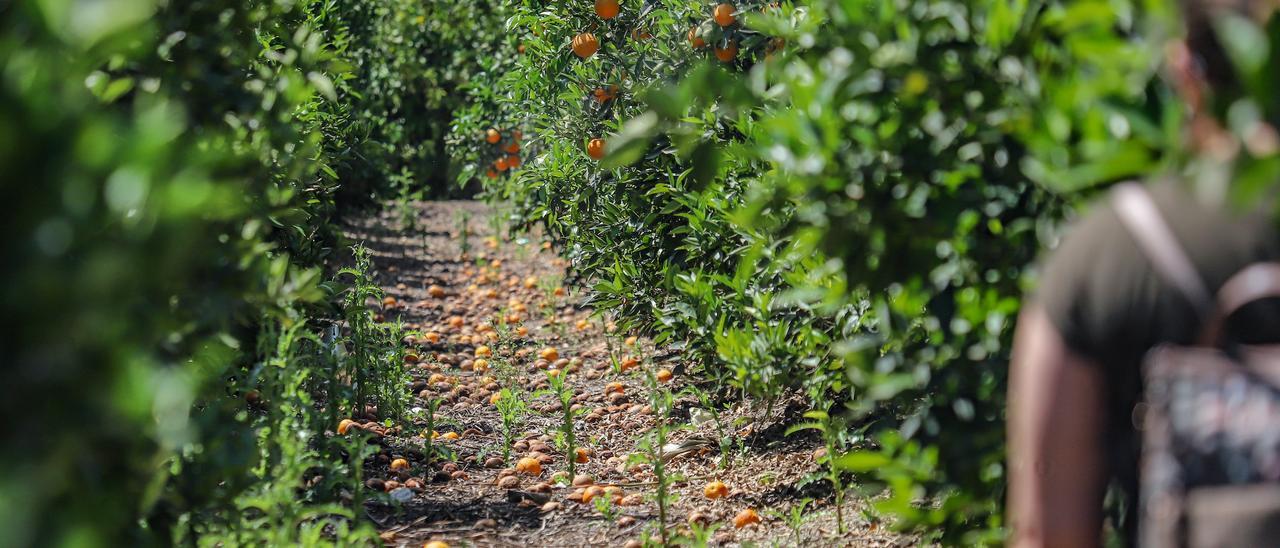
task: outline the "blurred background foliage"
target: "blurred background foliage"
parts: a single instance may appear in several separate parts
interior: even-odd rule
[[[348,445],[325,435],[339,416],[362,415],[366,403],[388,414],[404,407],[398,328],[374,322],[377,287],[369,282],[370,264],[338,275],[336,267],[352,263],[337,223],[341,212],[397,196],[458,194],[439,146],[457,100],[450,93],[474,73],[474,56],[494,37],[471,31],[498,15],[460,2],[445,17],[431,6],[409,1],[249,0],[20,0],[0,4],[0,160],[7,200],[1,256],[6,267],[0,355],[8,380],[0,389],[0,406],[13,421],[0,448],[0,545],[292,544],[376,542],[371,525],[350,522],[360,508],[360,443]]]

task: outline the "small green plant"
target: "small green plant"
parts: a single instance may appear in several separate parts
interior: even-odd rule
[[[471,233],[469,224],[470,222],[470,212],[463,210],[459,213],[458,230],[459,246],[462,257],[468,257],[471,248],[470,237]]]
[[[717,412],[719,407],[713,400],[709,393],[694,386],[690,386],[686,390],[698,399],[700,406],[696,412],[702,417],[694,417],[694,423],[698,422],[698,418],[711,421],[715,428],[717,444],[720,452],[720,459],[718,465],[721,469],[727,469],[732,460],[734,447],[736,443],[740,448],[744,447],[740,438],[730,434],[721,418],[721,413]]]
[[[436,457],[437,451],[434,441],[436,429],[436,414],[443,399],[438,397],[433,397],[426,400],[426,407],[424,411],[425,417],[425,429],[423,433],[424,440],[424,452],[426,459],[425,466],[430,466]]]
[[[680,534],[671,540],[671,544],[696,548],[707,548],[710,544],[711,538],[715,531],[719,529],[723,524],[716,522],[709,523],[693,522],[689,524],[688,535]]]
[[[607,495],[593,497],[592,501],[595,508],[607,521],[615,521],[618,516],[617,509],[613,503],[612,497]]]
[[[801,532],[802,525],[811,517],[806,511],[813,500],[806,498],[801,501],[797,504],[791,506],[787,511],[773,510],[766,510],[766,513],[784,522],[790,528],[796,546],[802,545]]]
[[[402,332],[398,325],[374,321],[374,311],[368,306],[370,301],[380,303],[384,293],[371,277],[372,263],[368,250],[360,244],[351,248],[356,265],[339,270],[339,275],[351,276],[351,283],[343,303],[343,311],[349,333],[344,340],[347,350],[344,371],[351,384],[353,393],[350,405],[361,414],[368,406],[375,405],[380,415],[402,422],[409,397],[403,388],[409,376],[403,364]]]
[[[505,462],[509,462],[511,449],[519,427],[521,426],[528,411],[527,404],[513,388],[502,388],[497,394],[496,406],[501,418],[502,450],[502,457]]]
[[[576,454],[577,446],[574,427],[576,416],[582,413],[581,409],[575,410],[573,404],[574,391],[565,380],[567,373],[559,370],[552,370],[547,372],[549,389],[538,394],[550,394],[559,402],[561,418],[555,434],[555,440],[558,447],[566,456],[567,470],[571,479],[576,473]]]
[[[667,445],[670,433],[681,427],[671,425],[670,415],[674,400],[673,394],[659,383],[651,370],[644,367],[646,383],[649,389],[650,403],[656,419],[654,426],[639,439],[637,451],[628,458],[628,464],[647,464],[652,467],[655,478],[655,490],[654,499],[658,507],[659,518],[656,525],[660,546],[670,546],[667,528],[668,517],[671,505],[676,499],[677,495],[670,490],[672,484],[683,479],[679,474],[670,474],[666,467],[663,450]]]
[[[834,457],[840,455],[850,443],[850,437],[860,435],[858,430],[851,431],[848,427],[847,422],[843,416],[829,412],[830,403],[828,401],[826,409],[811,410],[803,415],[811,421],[791,426],[785,433],[789,435],[795,432],[810,429],[820,431],[824,446],[824,453],[818,461],[825,467],[826,477],[832,489],[836,514],[838,532],[842,534],[846,531],[843,516],[843,506],[845,491],[839,468]]]

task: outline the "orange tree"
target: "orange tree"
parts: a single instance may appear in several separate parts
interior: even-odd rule
[[[541,223],[565,248],[576,271],[594,283],[593,305],[616,312],[624,325],[655,332],[659,340],[674,339],[684,342],[711,376],[770,398],[800,381],[826,353],[827,332],[849,324],[857,315],[815,315],[808,305],[774,297],[800,280],[832,278],[816,271],[822,257],[797,254],[791,242],[767,237],[766,232],[729,223],[728,213],[743,203],[745,187],[763,167],[759,162],[729,155],[723,164],[701,161],[718,151],[713,144],[739,142],[744,135],[710,108],[694,123],[699,135],[651,147],[615,146],[621,121],[641,115],[647,107],[641,96],[654,84],[672,81],[706,59],[738,71],[764,60],[780,43],[741,24],[738,14],[775,9],[775,3],[742,2],[717,22],[715,4],[700,2],[623,2],[614,15],[610,4],[583,3],[566,6],[531,3],[515,8],[509,23],[510,32],[519,37],[521,54],[501,66],[501,76],[478,92],[483,100],[467,123],[454,126],[458,151],[476,161],[475,174],[486,172],[492,159],[481,139],[489,128],[521,128],[524,138],[525,165],[511,177],[490,179],[489,192],[518,204],[522,220]],[[721,344],[761,330],[771,333],[766,345],[746,346]]]
[[[678,86],[650,95],[650,112],[628,123],[622,134],[637,148],[698,131],[688,126],[689,113],[715,109],[740,113],[730,123],[746,135],[742,143],[724,146],[724,154],[766,162],[736,218],[746,226],[774,229],[768,237],[795,242],[832,261],[827,265],[844,283],[800,284],[816,303],[847,303],[860,313],[856,326],[835,336],[827,348],[842,360],[829,392],[871,437],[864,446],[835,460],[834,465],[884,483],[893,495],[876,506],[897,516],[900,527],[921,527],[949,543],[999,543],[1003,472],[1005,363],[1026,270],[1075,198],[1044,182],[1074,174],[1079,186],[1145,174],[1166,160],[1172,134],[1152,129],[1171,112],[1152,83],[1152,48],[1147,41],[1130,42],[1114,30],[1141,31],[1134,21],[1162,21],[1161,17],[1125,19],[1108,10],[1050,4],[1026,8],[995,2],[921,1],[809,2],[803,12],[785,6],[777,16],[749,17],[747,23],[801,47],[784,49],[780,62],[757,64],[746,79],[718,70],[694,71]],[[758,347],[767,332],[759,331],[717,348]],[[1080,98],[1091,98],[1096,108],[1080,109]]]

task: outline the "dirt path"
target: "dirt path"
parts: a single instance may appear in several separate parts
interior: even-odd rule
[[[419,203],[418,228],[402,231],[394,209],[351,223],[347,236],[371,248],[381,284],[399,303],[385,312],[423,334],[412,341],[420,358],[412,370],[413,407],[425,409],[429,397],[443,399],[435,418],[436,444],[447,448],[453,456],[428,466],[424,454],[426,419],[420,412],[412,430],[382,437],[383,451],[364,471],[374,486],[394,481],[411,488],[412,498],[402,504],[369,502],[366,514],[378,524],[389,546],[419,546],[436,539],[454,546],[624,546],[656,531],[655,479],[651,466],[629,464],[628,457],[656,424],[644,371],[672,370],[674,378],[663,386],[677,393],[688,386],[679,353],[641,340],[627,346],[624,334],[606,335],[607,324],[580,305],[581,297],[563,287],[564,263],[532,235],[529,240],[503,241],[493,238],[493,211],[476,201]],[[669,473],[684,478],[674,484],[667,533],[688,535],[690,517],[720,526],[710,534],[711,545],[898,546],[915,542],[870,523],[862,513],[867,506],[855,491],[849,491],[843,510],[847,533],[836,535],[835,513],[825,481],[804,481],[820,470],[813,456],[820,445],[815,437],[783,436],[782,417],[794,417],[807,406],[799,399],[777,405],[773,418],[744,401],[724,409],[709,409],[692,395],[677,397],[669,423],[679,426],[667,447],[695,448],[668,461]],[[590,492],[612,502],[607,508],[576,501],[586,490],[555,482],[552,475],[566,468],[566,456],[555,441],[562,414],[558,401],[537,392],[548,388],[548,369],[561,370],[582,413],[575,421],[575,438],[590,454],[577,466],[578,484],[589,478],[599,488]],[[491,399],[500,388],[511,388],[529,406],[508,461],[502,462],[502,419]],[[819,499],[802,512],[803,521],[796,529],[772,512],[788,513],[806,498]],[[522,456],[541,460],[541,474],[513,473],[510,467]],[[757,511],[763,522],[735,529],[734,517],[749,507]],[[702,492],[709,481],[724,482],[728,495],[711,501]],[[734,441],[723,453],[717,443],[697,444],[688,440],[716,440],[722,430]],[[615,358],[635,357],[638,365],[625,372],[616,372]],[[490,347],[486,371],[477,371],[477,347]],[[469,216],[466,261],[463,254],[462,219]],[[390,464],[403,457],[410,468],[392,471]],[[555,356],[538,354],[554,347]]]

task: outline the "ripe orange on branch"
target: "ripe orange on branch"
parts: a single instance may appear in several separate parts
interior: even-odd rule
[[[736,41],[731,40],[723,47],[717,47],[714,52],[716,57],[722,62],[726,62],[727,63],[733,61],[738,52],[738,47]]]
[[[591,33],[580,33],[572,39],[571,46],[574,53],[583,59],[587,59],[598,51],[599,47],[599,40]]]
[[[618,0],[595,0],[595,11],[598,16],[606,20],[614,18],[619,14],[620,8]]]
[[[486,141],[491,144],[495,144],[499,142],[501,138],[501,136],[497,129],[491,128],[486,131]]]
[[[706,46],[706,41],[698,34],[698,27],[695,26],[691,28],[687,35],[688,40],[693,48],[698,49]]]
[[[510,167],[507,158],[503,157],[496,160],[494,166],[500,171],[505,171]]]
[[[734,14],[735,8],[732,4],[726,3],[721,3],[715,7],[713,13],[716,23],[722,27],[727,27],[733,24],[737,20]]]
[[[605,156],[605,143],[603,139],[597,138],[590,139],[587,149],[588,155],[592,158],[598,160]]]

